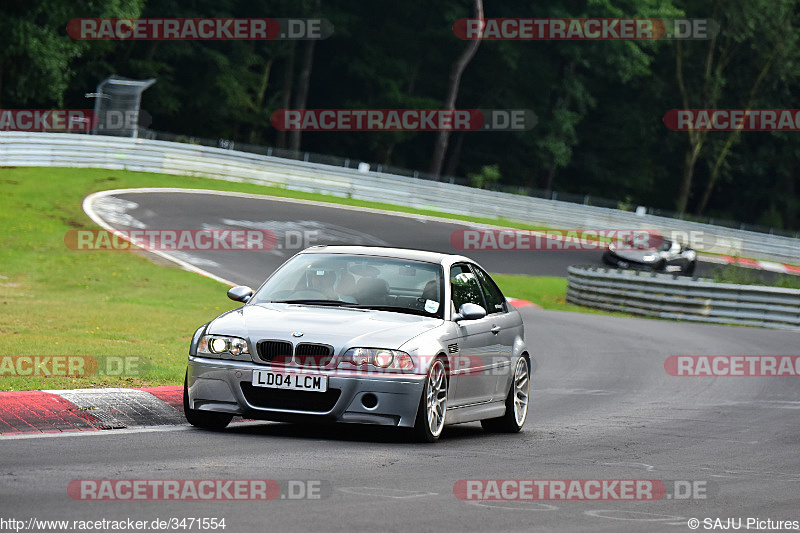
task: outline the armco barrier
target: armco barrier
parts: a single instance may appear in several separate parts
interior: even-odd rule
[[[702,232],[706,241],[714,244],[705,251],[790,263],[800,264],[800,239],[753,232],[650,215],[639,215],[626,211],[471,188],[465,186],[374,172],[361,172],[357,170],[211,147],[165,141],[58,133],[0,132],[0,166],[52,166],[121,169],[207,177],[222,180],[280,186],[289,189],[324,193],[370,201],[378,201],[465,215],[490,218],[501,217],[521,222],[558,228],[625,229],[641,228],[655,230],[667,234],[674,232]]]
[[[714,323],[735,324],[786,329],[800,329],[800,290],[772,287],[715,283],[710,280],[638,271],[611,269],[600,267],[572,265],[568,269],[567,302],[607,310],[665,318]]]

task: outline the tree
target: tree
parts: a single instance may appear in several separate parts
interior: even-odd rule
[[[771,0],[764,6],[757,6],[753,4],[746,4],[744,16],[753,17],[752,21],[767,34],[768,39],[754,39],[752,46],[760,49],[757,56],[761,65],[753,70],[755,75],[747,95],[745,109],[751,109],[759,101],[764,101],[769,106],[775,100],[759,98],[766,76],[775,76],[791,83],[798,78],[797,62],[800,58],[800,41],[797,36],[800,28],[797,22],[797,0]],[[719,178],[727,156],[741,134],[741,130],[735,130],[726,134],[725,143],[714,159],[712,169],[697,211],[698,215],[704,213],[709,203],[713,189]],[[737,33],[731,32],[730,40],[736,42],[740,38]],[[725,50],[731,45],[723,44],[721,49]],[[755,8],[765,8],[755,11],[749,11]]]
[[[479,173],[471,173],[467,175],[471,186],[477,188],[489,188],[497,184],[501,178],[501,174],[498,165],[484,165]]]
[[[460,86],[462,74],[479,47],[480,43],[479,39],[470,40],[460,56],[453,64],[450,72],[448,90],[442,109],[447,110],[454,110]],[[448,144],[450,130],[441,130],[437,134],[429,172],[436,176],[440,176]],[[473,14],[473,18],[483,20],[483,5],[482,0],[474,0]]]
[[[0,106],[11,100],[15,106],[34,105],[60,107],[64,105],[64,95],[74,77],[73,62],[90,48],[90,42],[74,40],[65,31],[68,22],[84,13],[91,13],[94,3],[90,0],[35,0],[35,1],[5,4],[0,13]],[[113,0],[104,3],[99,11],[95,11],[95,17],[138,18],[145,0]]]
[[[784,61],[792,62],[798,59],[798,50],[795,23],[797,0],[755,0],[747,2],[726,2],[715,0],[711,17],[720,23],[720,33],[707,41],[675,41],[675,74],[682,108],[716,109],[721,105],[730,108],[751,108],[759,99],[759,93],[766,78],[775,67]],[[696,166],[701,159],[709,158],[710,174],[696,211],[700,215],[706,210],[714,187],[723,171],[725,161],[741,132],[736,130],[724,136],[708,131],[691,131],[686,134],[688,144],[685,155],[679,193],[676,204],[677,210],[682,213],[687,210],[693,187]],[[691,16],[706,9],[707,3],[690,0],[686,4],[686,12]],[[709,150],[716,155],[710,155],[707,146],[711,134],[714,145],[720,145]]]

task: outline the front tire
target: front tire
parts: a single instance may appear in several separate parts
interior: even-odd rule
[[[482,420],[481,424],[484,430],[488,432],[513,433],[520,431],[526,421],[529,401],[530,372],[527,360],[523,355],[517,360],[511,385],[506,400],[506,412],[502,417]]]
[[[207,411],[194,410],[189,407],[188,386],[188,370],[184,381],[183,401],[184,413],[188,422],[193,426],[204,429],[217,430],[223,430],[231,421],[234,415]]]
[[[438,440],[443,430],[445,421],[448,387],[445,367],[441,358],[437,358],[432,364],[428,372],[419,405],[414,430],[416,439],[422,442],[432,443]]]

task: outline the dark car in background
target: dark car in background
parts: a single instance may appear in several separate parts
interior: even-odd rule
[[[697,255],[695,250],[678,242],[664,239],[656,248],[638,249],[630,241],[623,244],[611,243],[603,255],[603,262],[616,268],[647,270],[658,272],[679,272],[686,275],[693,275],[696,267]]]

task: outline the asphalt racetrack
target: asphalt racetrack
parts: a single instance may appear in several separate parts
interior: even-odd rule
[[[797,355],[800,335],[794,332],[569,313],[528,308],[521,309],[535,366],[530,414],[521,434],[505,435],[485,434],[477,423],[448,427],[438,444],[413,444],[393,430],[345,425],[314,427],[262,422],[235,424],[223,432],[207,432],[180,425],[149,429],[3,438],[0,442],[3,481],[0,503],[6,517],[79,520],[214,517],[227,519],[225,532],[250,531],[621,531],[687,531],[690,518],[700,519],[699,529],[730,519],[773,521],[800,520],[800,390],[798,377],[674,377],[665,372],[664,363],[671,355]],[[299,203],[193,194],[118,194],[95,204],[96,213],[116,228],[261,227],[275,231],[318,231],[318,242],[389,245],[455,252],[448,241],[452,232],[465,226]],[[307,480],[322,488],[319,499],[293,499],[288,491],[268,502],[83,501],[67,494],[69,482],[76,479],[188,479]],[[670,495],[654,501],[585,500],[463,501],[453,491],[465,481],[490,479],[583,480],[660,480]],[[179,257],[224,279],[256,286],[293,252],[284,248],[263,252],[193,252]],[[563,276],[565,264],[597,262],[599,253],[567,251],[469,253],[490,271]],[[698,489],[687,499],[675,488],[688,486]]]
[[[115,229],[187,229],[220,228],[270,230],[278,239],[269,251],[249,251],[235,261],[230,260],[230,254],[223,251],[199,251],[171,253],[179,258],[229,280],[254,286],[259,285],[269,273],[306,245],[321,244],[347,244],[389,246],[439,251],[446,253],[468,253],[453,245],[464,241],[459,232],[477,226],[466,223],[449,223],[409,215],[405,216],[383,212],[373,212],[328,204],[311,204],[275,198],[271,200],[240,195],[195,194],[176,192],[139,192],[115,194],[98,198],[91,203],[98,215]],[[543,239],[539,250],[470,250],[468,254],[491,272],[566,277],[567,266],[574,264],[591,264],[602,266],[602,250],[576,250],[574,246],[566,250],[563,242]],[[697,266],[696,276],[708,276],[717,265],[700,261]]]

